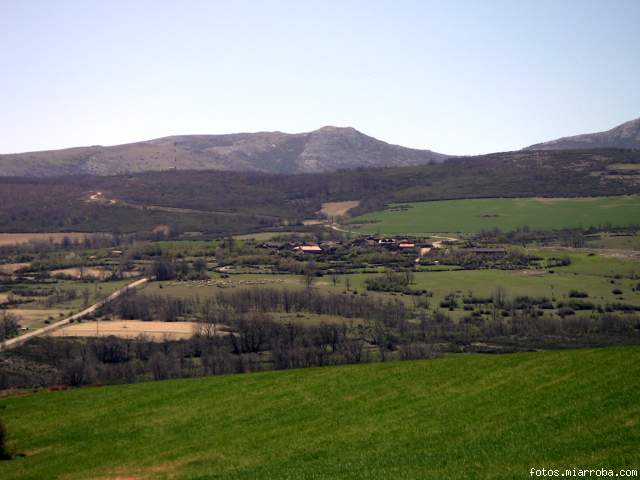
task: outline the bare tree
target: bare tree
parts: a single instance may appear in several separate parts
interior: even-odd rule
[[[307,289],[311,288],[315,280],[316,274],[317,269],[314,261],[310,260],[307,264],[305,268],[304,275],[304,282]]]
[[[216,337],[218,333],[218,319],[216,313],[216,305],[214,300],[208,297],[201,306],[201,318],[196,327],[196,335],[210,339]]]

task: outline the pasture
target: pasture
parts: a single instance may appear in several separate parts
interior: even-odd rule
[[[318,368],[37,393],[0,399],[0,409],[14,447],[26,457],[0,463],[0,477],[6,480],[38,478],[161,479],[337,478],[398,479],[528,478],[530,467],[561,468],[637,468],[640,462],[640,347],[499,355],[450,356],[433,360]]]
[[[476,233],[497,228],[504,231],[510,231],[526,226],[532,229],[551,230],[607,225],[618,226],[632,225],[640,223],[640,197],[634,196],[613,197],[557,198],[493,198],[424,202],[390,205],[382,211],[369,213],[352,219],[348,222],[356,232],[390,235],[412,234],[416,235],[438,232]]]
[[[461,302],[464,297],[491,297],[498,287],[502,288],[508,299],[525,296],[550,298],[559,302],[568,301],[573,290],[588,293],[587,300],[597,306],[605,307],[609,304],[618,303],[640,306],[640,292],[638,288],[640,273],[640,261],[596,255],[570,250],[547,249],[531,250],[527,253],[541,257],[543,262],[551,258],[565,257],[570,259],[570,265],[554,267],[553,269],[541,268],[518,270],[481,269],[466,270],[447,265],[427,266],[415,274],[411,288],[430,292],[429,302],[432,309],[438,309],[439,304],[450,294],[455,294]],[[150,294],[184,298],[205,297],[227,290],[263,288],[305,289],[303,278],[299,275],[241,273],[222,278],[217,274],[207,281],[177,281],[155,282],[145,285],[141,291]],[[338,275],[335,286],[329,276],[317,277],[313,284],[315,290],[337,293],[353,292],[363,295],[400,299],[411,306],[417,297],[386,292],[366,291],[365,280],[384,274],[367,272]],[[329,323],[336,319],[322,318],[287,317],[277,314],[275,318],[303,323]],[[460,308],[447,313],[455,317],[460,317],[469,313]]]
[[[455,294],[459,301],[466,297],[476,297],[491,298],[497,288],[501,288],[508,299],[512,300],[519,296],[544,297],[561,301],[567,301],[572,290],[584,291],[590,296],[586,299],[598,307],[621,301],[630,305],[640,306],[640,291],[634,290],[638,280],[621,279],[612,284],[609,278],[585,274],[563,273],[550,274],[540,270],[518,271],[484,270],[462,270],[460,271],[420,272],[415,274],[412,288],[428,290],[432,295],[429,299],[431,308],[438,309],[438,305],[450,294]],[[359,292],[365,292],[364,281],[372,275],[354,274],[349,276],[351,288]],[[410,305],[417,297],[396,295],[396,298],[403,300]],[[446,312],[456,317],[470,313],[459,308],[455,312]],[[368,295],[388,296],[393,294],[377,292],[367,292]],[[623,292],[619,295],[613,294],[614,290]],[[344,278],[338,286],[344,285]]]

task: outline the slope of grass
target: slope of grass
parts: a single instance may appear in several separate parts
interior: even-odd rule
[[[380,479],[453,478],[529,478],[530,467],[639,467],[640,455],[640,348],[616,348],[491,356],[454,356],[428,361],[334,367],[42,393],[0,400],[0,411],[15,444],[27,457],[0,464],[0,479],[83,478],[113,479],[118,478],[244,479],[267,478],[310,479],[356,478]]]
[[[452,232],[475,233],[496,228],[506,231],[510,231],[526,225],[534,229],[548,230],[606,225],[624,226],[638,223],[640,218],[640,197],[634,196],[624,197],[603,197],[564,199],[547,199],[525,198],[513,199],[499,198],[441,201],[391,205],[383,211],[375,212],[354,218],[349,222],[355,224],[367,222],[357,227],[357,231],[392,235],[405,234],[417,234],[433,232]]]

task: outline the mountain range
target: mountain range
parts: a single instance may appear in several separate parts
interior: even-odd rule
[[[640,149],[640,118],[619,125],[607,131],[566,137],[561,138],[547,142],[531,145],[524,150],[568,150],[591,149],[612,148],[635,149]]]
[[[294,134],[278,132],[243,133],[219,135],[183,135],[112,146],[94,146],[45,151],[0,155],[0,176],[44,177],[87,174],[96,175],[111,175],[149,171],[192,170],[248,171],[281,174],[316,173],[363,168],[414,166],[444,161],[451,156],[429,150],[413,149],[387,143],[362,133],[353,128],[327,126],[311,132]],[[572,136],[529,146],[522,150],[589,150],[607,148],[640,149],[640,117],[604,132]]]
[[[96,146],[47,151],[0,155],[0,176],[34,176],[41,177],[77,174],[109,175],[147,171],[180,170],[208,170],[253,171],[271,173],[316,173],[358,168],[411,166],[443,161],[447,156],[436,152],[407,148],[387,143],[366,135],[354,129],[327,126],[308,133],[290,134],[279,132],[244,133],[221,135],[189,135],[165,137],[153,140],[114,146]]]

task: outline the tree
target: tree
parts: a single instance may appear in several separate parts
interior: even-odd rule
[[[200,279],[205,279],[208,277],[207,272],[207,264],[206,260],[202,258],[199,258],[194,261],[193,265],[193,269],[197,278]]]
[[[210,339],[217,337],[218,321],[216,311],[216,306],[214,300],[210,298],[207,298],[202,305],[201,310],[202,317],[196,328],[196,335]]]
[[[174,264],[169,260],[167,258],[161,257],[154,262],[152,266],[151,271],[152,275],[159,281],[170,280],[176,277],[176,273]]]
[[[316,275],[316,269],[317,271],[316,265],[314,260],[310,260],[307,264],[304,271],[304,283],[307,288],[311,288],[315,279]]]
[[[506,293],[505,289],[501,286],[498,286],[494,291],[493,295],[493,299],[494,305],[495,305],[500,308],[504,307],[506,303]]]
[[[18,318],[15,314],[3,312],[0,318],[0,341],[17,335],[19,331],[19,327]]]
[[[0,460],[6,460],[11,459],[11,455],[8,448],[7,441],[7,431],[1,418],[0,421]]]
[[[82,290],[83,304],[85,307],[89,305],[89,302],[91,294],[89,288],[85,288]]]

